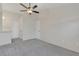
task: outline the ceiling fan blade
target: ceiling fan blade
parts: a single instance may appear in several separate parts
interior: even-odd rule
[[[34,9],[39,6],[35,5],[34,4],[33,9]]]
[[[37,11],[32,11],[32,12],[36,13],[40,13]]]
[[[28,10],[19,10],[22,12],[26,11]]]
[[[20,3],[19,2],[20,5],[27,9],[27,8],[24,4]]]

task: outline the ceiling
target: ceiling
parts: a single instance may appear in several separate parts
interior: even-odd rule
[[[36,4],[37,6],[38,4],[38,8],[35,9],[38,11],[44,10],[45,11],[47,9],[51,10],[55,7],[60,6],[74,6],[75,5],[79,7],[79,4],[78,3],[70,4],[72,3],[67,4],[69,3],[32,3],[32,6]],[[2,9],[5,10],[17,13],[23,13],[21,12],[19,11],[25,8],[21,6],[17,3],[2,3]],[[27,6],[29,4],[26,3],[25,5]]]
[[[22,13],[18,10],[21,10],[25,8],[21,6],[17,3],[3,3],[2,6],[3,10],[12,11],[10,12]],[[60,4],[55,4],[43,3],[32,3],[32,6],[36,4],[37,6],[38,4],[38,8],[35,9],[37,10],[41,10],[47,8],[50,8],[51,6],[54,7]],[[27,6],[29,4],[26,3],[25,5]],[[47,6],[48,6],[49,7],[47,7]]]
[[[5,10],[12,12],[19,13],[23,13],[21,12],[19,11],[25,9],[25,8],[20,5],[18,4],[20,3],[3,3],[2,5],[2,9]],[[38,9],[37,7],[36,10],[39,10],[40,6],[39,7],[40,4],[36,4],[36,5],[38,5]],[[27,6],[28,6],[28,4],[24,4]],[[33,5],[32,3],[32,6],[35,5],[34,3]]]

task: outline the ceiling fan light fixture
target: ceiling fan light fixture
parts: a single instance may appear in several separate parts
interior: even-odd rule
[[[28,10],[27,13],[30,14],[33,12],[30,10]]]

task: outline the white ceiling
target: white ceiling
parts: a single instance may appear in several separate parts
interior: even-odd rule
[[[32,6],[36,4],[37,6],[38,4],[38,8],[34,9],[40,11],[42,10],[51,9],[51,10],[55,7],[60,6],[64,6],[62,5],[67,6],[74,6],[75,5],[79,7],[79,6],[78,2],[77,4],[73,4],[69,3],[71,4],[65,3],[60,3],[62,4],[58,3],[32,3]],[[21,10],[24,9],[25,9],[25,8],[21,6],[17,3],[2,3],[2,7],[4,11],[5,10],[17,13],[23,13],[19,11]],[[29,4],[24,4],[27,6]]]
[[[21,10],[25,8],[21,6],[20,7],[19,3],[3,3],[2,6],[3,10],[12,11],[10,12],[22,13],[18,10]],[[36,8],[36,10],[40,10],[46,8],[50,8],[51,6],[54,7],[60,4],[55,4],[43,3],[32,3],[32,6],[36,4],[37,6],[38,4],[38,8]],[[28,4],[24,4],[27,6],[28,6]]]
[[[2,5],[2,9],[5,10],[18,13],[23,13],[21,12],[19,11],[25,9],[25,8],[20,5],[18,4],[20,3],[3,3]],[[38,10],[39,10],[40,6],[39,5],[42,5],[40,4],[35,4],[37,5],[38,5],[38,8],[35,9]],[[28,6],[28,4],[24,4],[27,6]],[[34,4],[32,4],[32,5],[36,5]]]

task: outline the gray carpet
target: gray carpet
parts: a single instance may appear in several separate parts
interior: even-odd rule
[[[74,52],[60,47],[50,44],[40,40],[34,39],[30,40],[22,41],[23,42],[19,41],[11,44],[3,45],[5,46],[0,46],[0,56],[79,56],[79,53]]]

